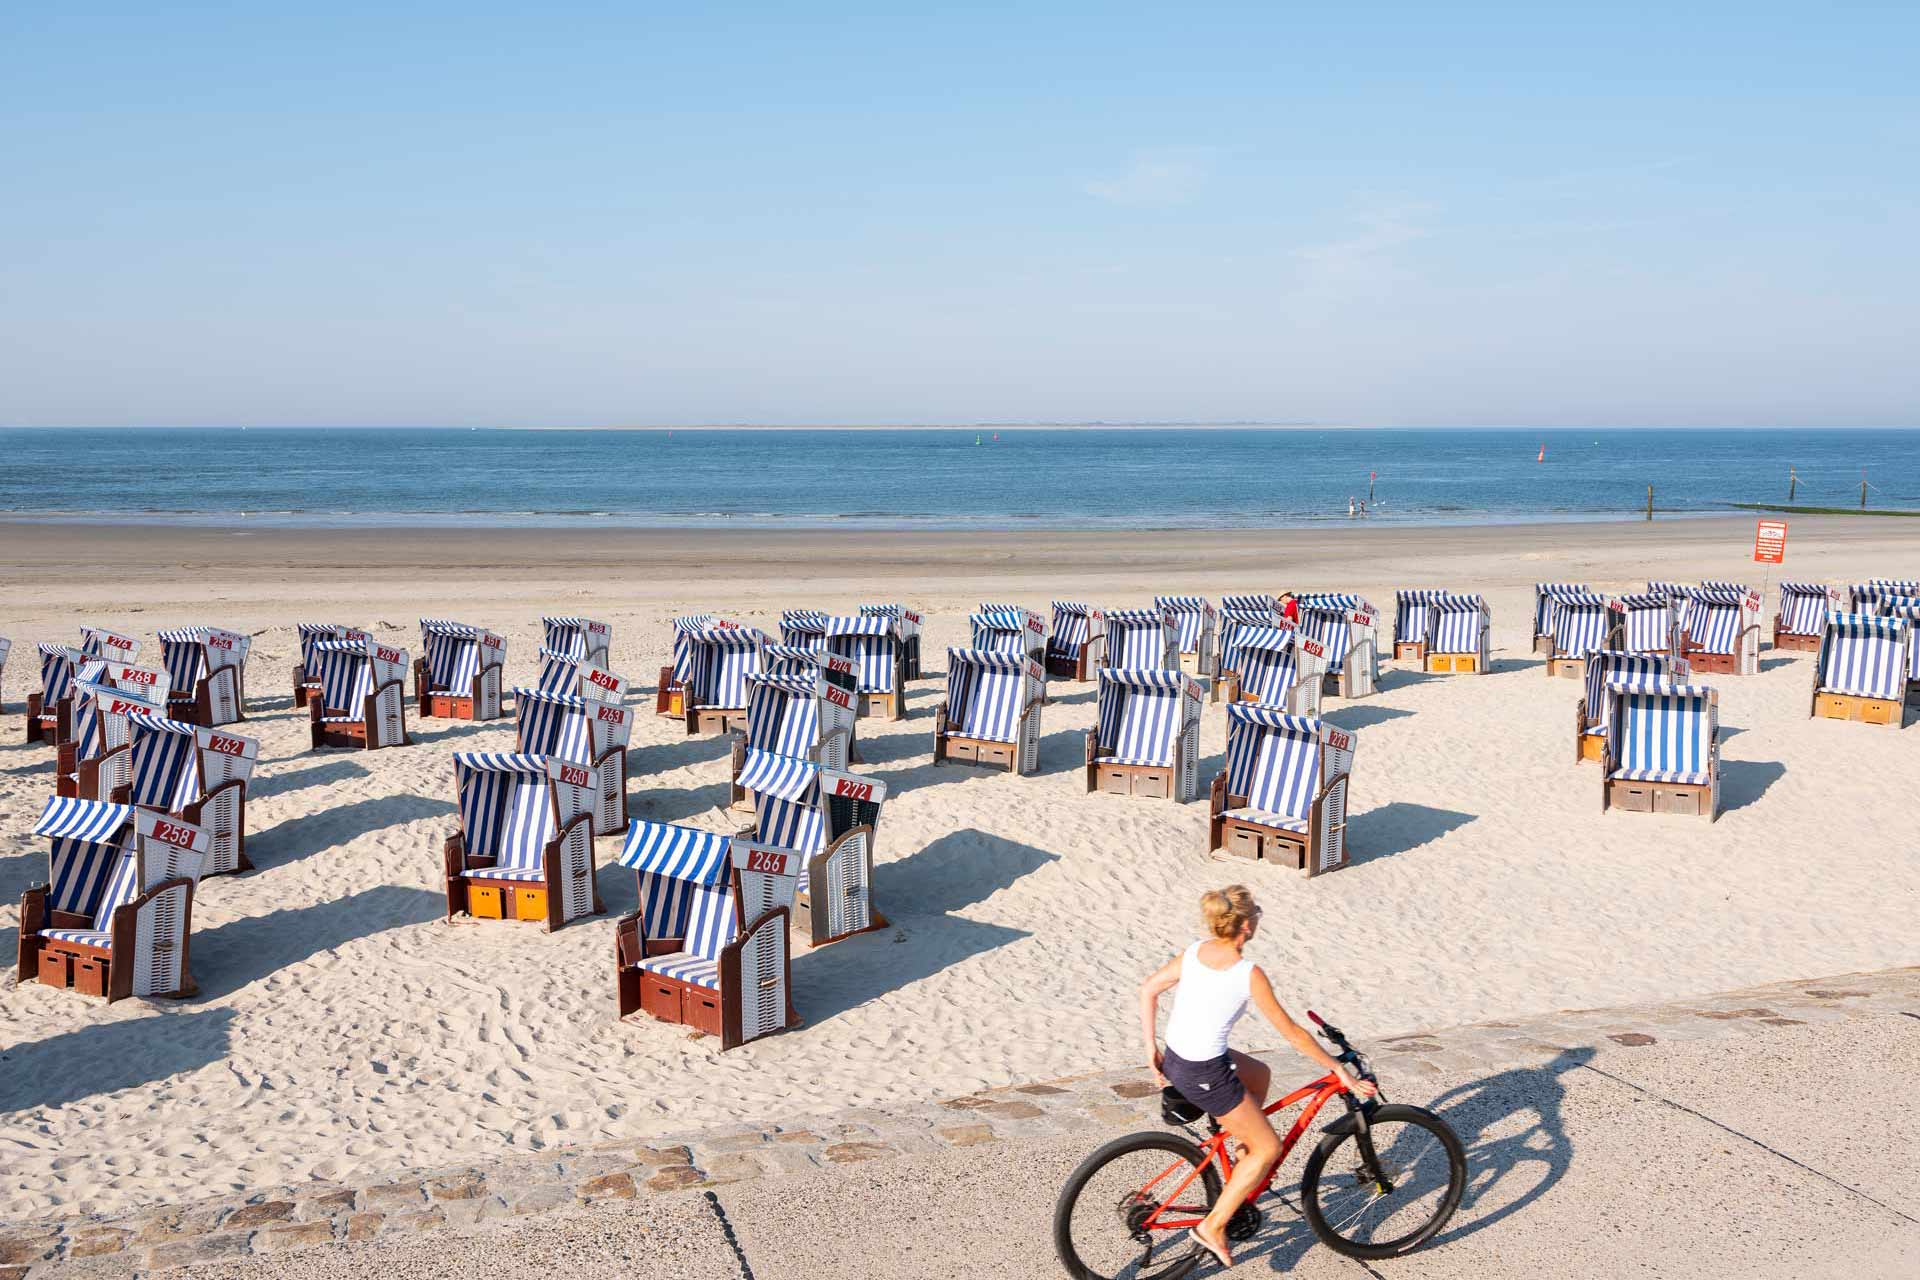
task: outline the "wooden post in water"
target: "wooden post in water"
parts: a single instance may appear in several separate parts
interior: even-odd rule
[[[1862,474],[1860,508],[1865,511],[1867,504],[1867,492],[1868,486],[1865,469],[1863,467]]]
[[[1649,523],[1653,518],[1653,487],[1650,483],[1647,488],[1647,497],[1646,518]]]
[[[1792,466],[1790,466],[1790,477],[1789,504],[1794,501],[1797,485],[1797,474]]]

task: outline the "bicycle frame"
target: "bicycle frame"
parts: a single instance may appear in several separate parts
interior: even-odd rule
[[[1279,1155],[1263,1180],[1249,1193],[1246,1203],[1252,1204],[1269,1191],[1275,1174],[1321,1109],[1328,1101],[1345,1092],[1336,1075],[1329,1073],[1266,1106],[1263,1113],[1269,1116],[1305,1100],[1301,1112],[1282,1139]],[[1204,1216],[1175,1219],[1160,1217],[1213,1160],[1218,1160],[1226,1178],[1231,1179],[1234,1165],[1228,1147],[1229,1134],[1221,1129],[1202,1146],[1203,1160],[1197,1165],[1187,1166],[1185,1161],[1175,1162],[1143,1186],[1140,1193],[1144,1198],[1159,1183],[1184,1167],[1189,1170],[1185,1178],[1163,1199],[1142,1225],[1145,1229],[1167,1231],[1192,1228],[1202,1222]]]

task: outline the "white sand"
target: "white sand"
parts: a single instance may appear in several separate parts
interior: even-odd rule
[[[1721,678],[1725,809],[1719,822],[1600,812],[1597,769],[1570,762],[1575,681],[1547,678],[1527,648],[1531,581],[1577,579],[1612,592],[1656,578],[1763,580],[1748,558],[1750,521],[1540,529],[1167,537],[1121,553],[1088,538],[524,536],[396,535],[256,536],[0,527],[0,633],[14,640],[0,724],[0,953],[12,956],[21,891],[45,877],[44,843],[26,835],[52,785],[52,748],[22,746],[20,709],[37,675],[33,641],[70,638],[83,619],[138,633],[199,621],[258,631],[249,680],[263,753],[249,812],[253,874],[207,880],[194,906],[193,1000],[105,1004],[36,985],[0,981],[0,1220],[330,1178],[732,1121],[795,1123],[817,1112],[1125,1065],[1137,1057],[1133,986],[1191,935],[1199,890],[1245,879],[1269,907],[1257,955],[1295,1011],[1311,1004],[1362,1037],[1553,1008],[1596,1006],[1914,962],[1920,879],[1909,820],[1920,733],[1807,719],[1812,657],[1765,652],[1758,678]],[[792,970],[803,1027],[726,1054],[682,1028],[613,1018],[611,922],[634,905],[633,879],[601,844],[607,914],[549,935],[536,927],[444,920],[438,845],[453,823],[451,752],[512,749],[512,725],[409,720],[416,745],[377,753],[313,752],[286,690],[296,618],[375,624],[380,639],[416,649],[418,614],[461,617],[507,634],[511,679],[531,677],[542,611],[583,612],[615,623],[615,667],[646,691],[666,656],[668,617],[702,607],[774,627],[780,607],[905,597],[928,612],[927,668],[937,672],[979,598],[1142,605],[1156,592],[1356,588],[1389,613],[1396,585],[1482,590],[1495,608],[1495,674],[1422,678],[1389,664],[1380,695],[1327,708],[1358,736],[1348,871],[1320,878],[1205,858],[1206,806],[1084,795],[1081,764],[1092,686],[1058,685],[1035,778],[929,764],[937,681],[919,683],[906,722],[862,721],[863,766],[893,788],[881,825],[877,899],[894,928],[796,957]],[[727,829],[725,746],[651,715],[651,694],[636,691],[633,813]],[[1791,575],[1838,581],[1920,569],[1920,531],[1903,521],[1801,521],[1790,544]],[[1202,729],[1203,777],[1220,768],[1225,717],[1209,706]],[[405,563],[380,572],[325,567],[367,564],[377,548]]]

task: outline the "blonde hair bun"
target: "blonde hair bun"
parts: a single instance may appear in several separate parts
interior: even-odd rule
[[[1199,904],[1206,929],[1215,937],[1228,940],[1238,936],[1260,912],[1249,889],[1243,884],[1234,884],[1218,890],[1209,890],[1202,894]]]

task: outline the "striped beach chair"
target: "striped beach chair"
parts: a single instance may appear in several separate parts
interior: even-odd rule
[[[769,638],[759,629],[716,618],[705,626],[677,633],[676,640],[685,642],[673,676],[682,703],[684,728],[689,735],[701,733],[724,733],[744,726],[747,675],[763,670],[763,650]]]
[[[893,619],[885,616],[837,615],[826,618],[825,653],[853,662],[856,679],[859,714],[898,720],[904,718],[907,695],[905,648]]]
[[[1348,593],[1316,593],[1299,595],[1299,629],[1326,649],[1323,677],[1324,691],[1345,698],[1367,697],[1376,691],[1378,679],[1378,657],[1374,626],[1378,613],[1363,597]]]
[[[1618,683],[1649,689],[1670,685],[1685,685],[1692,675],[1687,660],[1662,653],[1637,653],[1621,649],[1602,649],[1590,655],[1587,663],[1583,695],[1576,708],[1575,763],[1604,760],[1611,703],[1606,690],[1611,683]]]
[[[201,872],[202,876],[233,873],[253,869],[245,851],[245,817],[247,792],[260,749],[258,739],[151,715],[129,718],[127,750],[130,778],[104,798],[177,818],[208,833],[209,844]]]
[[[57,745],[56,788],[57,796],[105,801],[112,799],[112,793],[130,780],[131,764],[128,748],[131,738],[130,721],[135,718],[165,718],[165,702],[149,700],[137,693],[120,690],[103,681],[81,680],[76,682],[72,705],[73,738]]]
[[[824,611],[808,609],[789,609],[782,612],[779,623],[780,644],[805,649],[818,649],[823,647],[826,639],[828,616]]]
[[[1276,708],[1295,715],[1319,716],[1323,696],[1326,647],[1290,624],[1283,626],[1255,627],[1247,624],[1235,628],[1230,648],[1222,653],[1223,673],[1214,683],[1215,700],[1252,703]]]
[[[483,628],[449,620],[421,618],[422,656],[413,664],[418,713],[423,718],[447,718],[471,721],[494,720],[503,714],[504,664],[506,645],[504,638]]]
[[[1676,659],[1683,651],[1683,634],[1681,624],[1683,598],[1663,591],[1622,595],[1615,601],[1619,617],[1619,648],[1629,653],[1650,654]]]
[[[143,643],[134,637],[102,628],[83,625],[80,629],[82,640],[80,650],[89,657],[108,661],[130,663],[137,662]]]
[[[1779,598],[1773,627],[1772,646],[1777,650],[1817,652],[1824,632],[1828,613],[1841,611],[1840,593],[1838,589],[1815,583],[1782,581],[1779,585]]]
[[[1563,583],[1536,583],[1534,588],[1532,649],[1534,653],[1550,656],[1554,653],[1552,625],[1554,600],[1567,596],[1589,596],[1593,594],[1585,584]],[[1656,590],[1659,584],[1652,584],[1649,590]]]
[[[739,835],[769,848],[795,851],[802,858],[792,910],[793,925],[811,947],[887,926],[873,902],[873,854],[879,813],[887,793],[885,783],[769,752],[748,752],[739,782],[754,806],[755,823]]]
[[[791,998],[789,918],[803,858],[799,853],[672,824],[635,822],[618,859],[638,876],[639,909],[618,921],[614,938],[618,1013],[623,1020],[638,1014],[718,1037],[723,1051],[800,1023]]]
[[[845,770],[853,758],[857,694],[853,672],[837,668],[851,665],[839,659],[831,669],[816,662],[803,674],[754,674],[747,677],[748,697],[744,732],[735,734],[731,753],[732,801],[738,805],[746,798],[739,779],[749,753],[755,750],[800,759],[828,769]]]
[[[859,605],[857,611],[861,616],[879,616],[892,618],[895,622],[905,651],[906,679],[911,680],[922,679],[921,642],[924,619],[923,614],[900,603],[876,603]]]
[[[591,780],[585,784],[594,792],[593,829],[594,836],[623,835],[627,827],[628,752],[633,714],[617,702],[515,688],[516,752],[522,755],[539,755],[579,766],[588,771]]]
[[[1920,597],[1908,598],[1893,597],[1882,601],[1878,616],[1901,619],[1907,622],[1913,640],[1910,646],[1905,696],[1910,702],[1920,696]]]
[[[1172,615],[1158,608],[1152,609],[1105,610],[1106,640],[1101,668],[1180,670],[1178,628]]]
[[[1313,875],[1347,866],[1348,852],[1344,836],[1354,744],[1353,734],[1314,717],[1296,716],[1271,708],[1238,702],[1228,707],[1226,768],[1211,783],[1209,849],[1236,857],[1279,862]]]
[[[604,669],[610,666],[611,625],[607,623],[577,616],[548,616],[542,618],[544,633],[542,648],[559,653],[579,663]]]
[[[977,611],[969,616],[971,647],[983,651],[1017,653],[1044,664],[1049,647],[1047,621],[1037,613],[1017,605],[982,603]]]
[[[759,674],[795,676],[809,676],[824,665],[852,676],[854,668],[850,661],[833,657],[823,649],[776,643],[769,643],[763,646]]]
[[[297,708],[305,707],[320,687],[319,675],[321,664],[317,651],[318,644],[333,641],[371,642],[371,633],[339,624],[304,622],[295,624],[301,659],[292,669],[293,704]]]
[[[684,692],[681,682],[681,673],[691,667],[689,636],[723,621],[712,614],[694,614],[672,619],[671,664],[661,667],[656,689],[656,714],[682,721],[685,716]]]
[[[70,740],[73,734],[72,704],[81,668],[91,660],[75,647],[42,642],[36,645],[40,663],[40,691],[28,694],[25,739],[26,743],[47,742],[58,744]]]
[[[370,639],[316,641],[313,652],[318,663],[319,687],[308,697],[312,748],[339,747],[374,749],[407,745],[404,684],[409,661],[405,650],[390,648]]]
[[[1213,605],[1204,597],[1188,595],[1164,595],[1155,597],[1155,607],[1172,616],[1176,627],[1178,652],[1182,661],[1191,656],[1193,673],[1211,677],[1216,674],[1218,614]]]
[[[1550,597],[1549,637],[1551,645],[1545,668],[1549,676],[1580,678],[1584,676],[1588,655],[1603,649],[1619,648],[1620,615],[1607,597],[1592,592],[1561,592]]]
[[[1835,612],[1828,615],[1816,661],[1810,716],[1902,727],[1908,682],[1914,667],[1914,625],[1908,617]]]
[[[558,696],[577,696],[588,700],[623,704],[628,690],[628,683],[625,678],[601,668],[581,664],[551,651],[541,650],[541,668],[534,687],[537,691]]]
[[[593,811],[598,797],[591,768],[540,754],[458,753],[453,757],[460,827],[442,844],[448,920],[462,912],[474,918],[540,921],[550,932],[576,919],[605,911],[598,891],[593,846]]]
[[[17,980],[74,990],[112,1002],[127,997],[183,997],[196,993],[187,962],[193,895],[209,846],[208,833],[198,826],[129,805],[58,797],[48,799],[32,833],[50,840],[48,882],[27,890],[20,909]]]
[[[1423,670],[1428,672],[1485,674],[1489,668],[1491,617],[1490,609],[1481,595],[1443,592],[1435,592],[1427,603],[1427,631],[1422,654]]]
[[[1029,774],[1037,768],[1041,709],[1045,696],[1045,671],[1040,665],[1018,654],[949,648],[946,697],[936,712],[932,762],[956,761],[1005,768],[1017,774]]]
[[[1920,580],[1905,580],[1876,578],[1860,583],[1851,584],[1848,591],[1848,611],[1856,613],[1875,613],[1881,602],[1890,598],[1909,598],[1920,597]]]
[[[1425,660],[1430,616],[1435,598],[1447,593],[1430,589],[1403,589],[1396,592],[1393,634],[1393,660],[1420,663]]]
[[[1738,583],[1710,582],[1689,589],[1683,623],[1685,630],[1685,653],[1697,674],[1750,675],[1758,674],[1761,596]]]
[[[1604,687],[1604,695],[1610,702],[1602,777],[1602,809],[1686,815],[1717,820],[1719,803],[1719,747],[1716,691],[1706,686],[1668,683],[1650,687],[1636,682],[1615,680]]]
[[[1235,629],[1242,626],[1268,627],[1291,625],[1283,616],[1277,598],[1270,594],[1223,595],[1217,619],[1216,649],[1220,656],[1219,665],[1224,668]]]
[[[1198,681],[1182,672],[1156,668],[1136,669],[1102,668],[1099,674],[1095,726],[1086,735],[1086,791],[1172,799],[1183,804],[1198,798],[1200,789],[1198,747],[1202,697]]]
[[[173,719],[212,728],[245,719],[245,665],[252,639],[245,634],[213,627],[198,626],[158,632],[163,663],[169,678],[168,715]]]
[[[1104,613],[1083,603],[1054,600],[1051,604],[1051,633],[1048,642],[1045,670],[1048,675],[1070,680],[1085,681],[1095,679],[1097,671],[1105,662],[1106,627]]]

